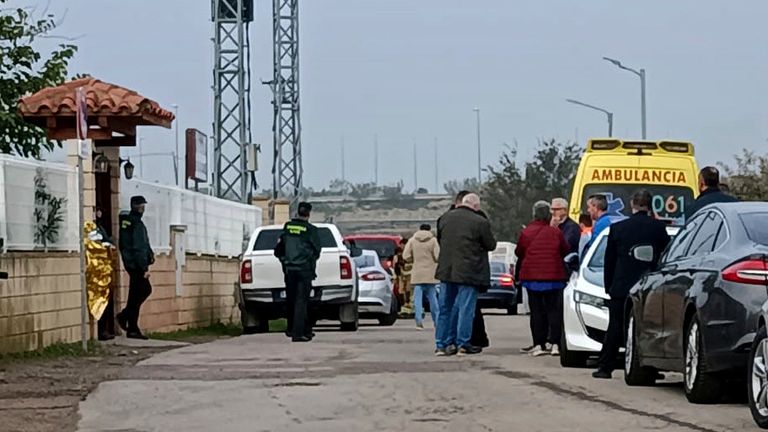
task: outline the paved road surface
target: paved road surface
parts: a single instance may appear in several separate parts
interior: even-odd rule
[[[587,369],[561,369],[556,357],[533,358],[518,354],[518,348],[528,342],[527,317],[488,316],[487,321],[493,347],[477,357],[434,358],[431,331],[417,331],[410,322],[401,321],[392,328],[364,327],[355,334],[320,330],[314,343],[290,344],[282,334],[254,335],[172,350],[140,363],[124,380],[103,383],[81,405],[80,431],[181,431],[185,432],[272,431],[422,431],[643,431],[647,430],[716,432],[756,430],[744,404],[697,406],[686,403],[678,377],[670,377],[667,385],[650,388],[627,388],[618,373],[612,381],[594,381]]]

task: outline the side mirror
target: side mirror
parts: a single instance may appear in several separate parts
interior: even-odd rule
[[[572,272],[578,272],[580,265],[580,259],[578,253],[571,253],[564,258],[564,262],[567,269]]]

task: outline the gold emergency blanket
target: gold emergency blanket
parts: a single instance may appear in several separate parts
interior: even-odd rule
[[[92,317],[96,320],[100,319],[108,303],[109,297],[109,291],[113,273],[111,244],[105,242],[98,230],[96,225],[92,220],[85,223],[84,229],[86,260],[86,284],[88,295],[88,307]]]

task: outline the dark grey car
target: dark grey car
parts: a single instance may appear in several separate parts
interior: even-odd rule
[[[713,402],[720,397],[723,381],[734,373],[741,374],[747,369],[748,352],[755,335],[762,305],[768,297],[765,277],[754,276],[756,270],[763,269],[768,258],[768,241],[765,232],[768,219],[768,203],[726,203],[707,206],[695,215],[664,252],[657,270],[646,274],[631,291],[627,304],[627,347],[625,367],[625,381],[631,385],[645,385],[653,383],[658,370],[682,372],[684,376],[684,387],[687,398],[694,403]]]

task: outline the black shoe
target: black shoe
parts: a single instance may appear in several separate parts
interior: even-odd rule
[[[605,370],[601,369],[596,370],[598,371],[593,372],[592,377],[598,379],[612,379],[612,372]]]
[[[127,332],[126,337],[131,339],[148,340],[149,338],[139,331],[131,331]]]
[[[459,356],[472,355],[479,354],[482,352],[482,348],[477,346],[469,345],[465,346],[463,346],[458,350],[457,355]]]
[[[107,341],[115,339],[115,335],[111,334],[101,334],[98,336],[98,340],[101,341]]]
[[[292,338],[293,336],[292,332],[288,331],[286,331],[285,334],[286,337]]]
[[[116,321],[119,326],[123,331],[127,333],[128,331],[128,321],[123,312],[121,312],[116,315]]]
[[[311,338],[306,336],[302,336],[300,337],[296,337],[292,338],[292,342],[309,342],[313,339]]]

